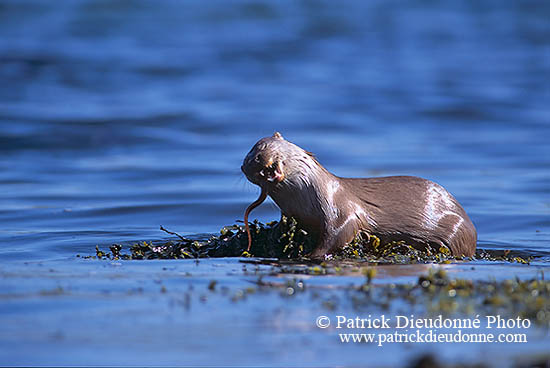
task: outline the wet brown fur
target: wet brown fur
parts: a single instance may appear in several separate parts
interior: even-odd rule
[[[316,239],[317,245],[311,256],[319,259],[335,251],[351,241],[359,230],[363,230],[380,238],[382,242],[403,241],[420,249],[428,247],[438,249],[443,246],[447,247],[454,256],[472,256],[476,248],[477,235],[475,227],[464,210],[452,195],[439,185],[426,179],[410,176],[399,176],[368,178],[341,178],[330,173],[318,162],[312,154],[285,140],[278,132],[271,137],[264,138],[257,142],[243,162],[242,170],[251,182],[260,186],[274,201],[284,215],[293,217]],[[285,178],[279,182],[269,182],[257,173],[273,162],[279,167]]]

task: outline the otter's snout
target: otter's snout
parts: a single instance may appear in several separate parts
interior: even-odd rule
[[[266,137],[257,142],[245,158],[241,167],[242,172],[246,175],[247,179],[253,183],[262,187],[265,185],[274,185],[282,182],[285,178],[282,161],[278,152],[287,143],[279,132],[275,132],[272,137]]]
[[[251,159],[247,156],[247,157],[240,168],[250,182],[261,186],[266,183],[270,183],[277,184],[284,180],[284,174],[281,162],[279,161],[275,161],[271,158],[265,159],[262,155],[258,154]]]

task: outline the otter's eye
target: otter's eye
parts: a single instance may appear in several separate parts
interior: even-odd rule
[[[260,159],[259,155],[258,155],[254,157],[254,160],[256,163],[260,163]]]

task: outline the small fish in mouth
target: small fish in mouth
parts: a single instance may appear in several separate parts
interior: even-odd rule
[[[264,202],[267,197],[267,192],[263,187],[259,197],[259,198],[250,205],[248,207],[245,212],[244,217],[245,229],[247,233],[248,239],[248,244],[247,251],[250,251],[251,246],[252,242],[252,237],[250,231],[248,219],[248,217],[251,211],[262,203]]]

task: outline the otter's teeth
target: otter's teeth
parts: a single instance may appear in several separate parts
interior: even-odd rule
[[[258,173],[263,177],[265,176],[265,173],[263,169]]]
[[[277,170],[276,170],[266,179],[271,182],[276,182],[278,183],[284,180],[284,174]]]

